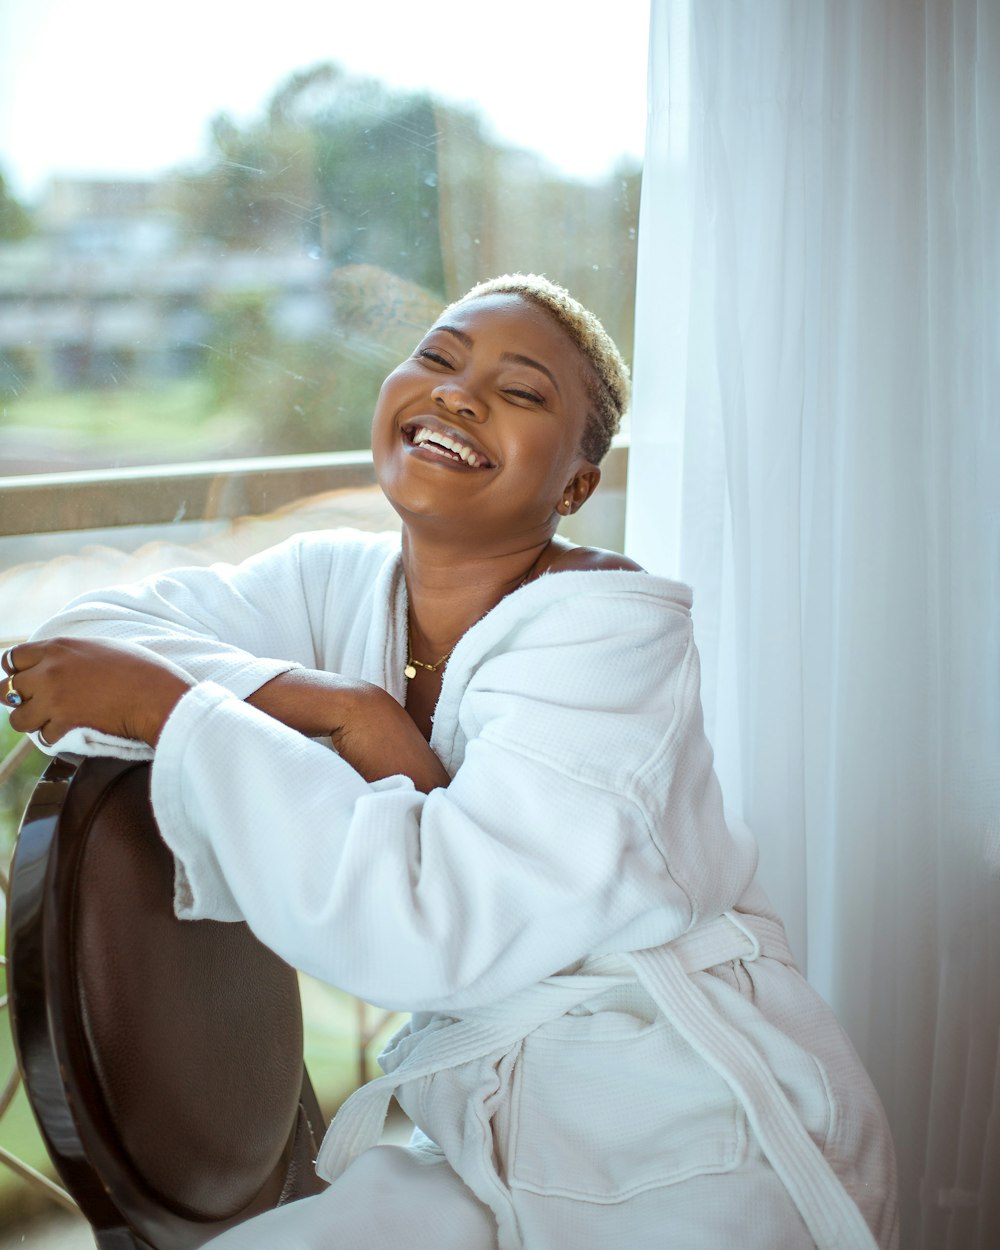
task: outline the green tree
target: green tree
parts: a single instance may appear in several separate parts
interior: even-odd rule
[[[34,227],[30,212],[9,192],[4,176],[0,172],[0,241],[15,241],[26,237],[33,233]]]
[[[269,299],[266,291],[227,296],[216,304],[208,344],[208,367],[215,405],[253,413],[260,433],[255,450],[259,454],[291,454],[296,452],[347,450],[367,446],[374,402],[385,371],[384,363],[342,335],[288,342],[279,338],[268,315]]]
[[[438,225],[435,109],[426,94],[394,91],[376,80],[350,76],[333,63],[325,63],[294,73],[277,88],[262,118],[241,127],[223,113],[211,122],[212,158],[208,171],[187,176],[182,185],[181,208],[194,231],[236,251],[274,251],[296,246],[312,251],[335,268],[353,264],[375,264],[433,291],[443,291],[443,270]]]
[[[208,346],[216,400],[254,417],[260,451],[333,450],[367,445],[371,412],[382,377],[411,347],[440,308],[482,278],[513,269],[545,272],[595,310],[627,355],[631,349],[639,170],[625,164],[602,180],[586,181],[566,177],[538,156],[494,141],[475,111],[354,76],[329,61],[293,73],[278,86],[261,116],[241,125],[224,114],[213,119],[209,165],[181,179],[178,206],[191,234],[226,252],[254,255],[310,254],[326,271],[327,322],[310,339],[288,329],[279,334],[281,291],[262,289],[218,300]]]

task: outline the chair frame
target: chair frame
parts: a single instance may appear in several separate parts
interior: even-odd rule
[[[142,1176],[129,1169],[97,1081],[87,1078],[88,1052],[73,985],[72,926],[59,923],[67,898],[75,907],[74,886],[93,812],[116,782],[144,763],[62,756],[53,760],[37,783],[22,821],[11,869],[7,943],[11,1022],[17,1056],[29,1101],[56,1172],[91,1225],[99,1250],[195,1250],[213,1237],[260,1211],[323,1190],[312,1166],[324,1128],[323,1117],[304,1064],[297,1120],[281,1153],[281,1163],[245,1210],[219,1220],[192,1217],[149,1190]]]

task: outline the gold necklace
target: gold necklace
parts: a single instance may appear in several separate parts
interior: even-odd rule
[[[404,669],[404,676],[408,681],[416,678],[418,668],[435,674],[446,662],[452,654],[459,640],[437,661],[433,664],[429,664],[416,659],[412,655],[408,621],[407,628],[407,641],[408,659]],[[544,554],[551,543],[551,539],[541,551],[525,575],[513,590],[521,589],[535,572]]]
[[[408,660],[404,670],[404,675],[407,680],[412,680],[416,675],[418,668],[435,674],[441,666],[450,658],[456,644],[434,664],[428,664],[414,658],[409,652],[408,645]]]

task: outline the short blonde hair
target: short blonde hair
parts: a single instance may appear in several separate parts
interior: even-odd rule
[[[512,294],[534,303],[552,316],[564,329],[575,344],[590,367],[585,372],[585,383],[590,406],[586,419],[581,451],[592,463],[599,464],[606,454],[628,404],[630,391],[629,370],[618,349],[598,318],[573,297],[567,290],[541,275],[514,273],[499,276],[479,283],[448,307],[452,308],[473,300],[495,294]]]

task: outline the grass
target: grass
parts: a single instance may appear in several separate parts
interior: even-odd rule
[[[0,1122],[0,1144],[23,1162],[51,1177],[54,1175],[22,1086],[18,1091]],[[0,1226],[15,1222],[37,1211],[51,1208],[53,1204],[0,1161]],[[6,1019],[6,1012],[0,1022],[0,1073],[4,1081],[15,1069],[13,1045]]]
[[[0,400],[0,425],[29,432],[35,441],[66,453],[77,453],[89,460],[102,457],[135,461],[183,460],[226,453],[231,446],[245,448],[252,422],[248,413],[237,406],[215,406],[211,383],[202,376],[153,386],[126,385],[71,391],[50,391],[32,388],[19,395]]]

